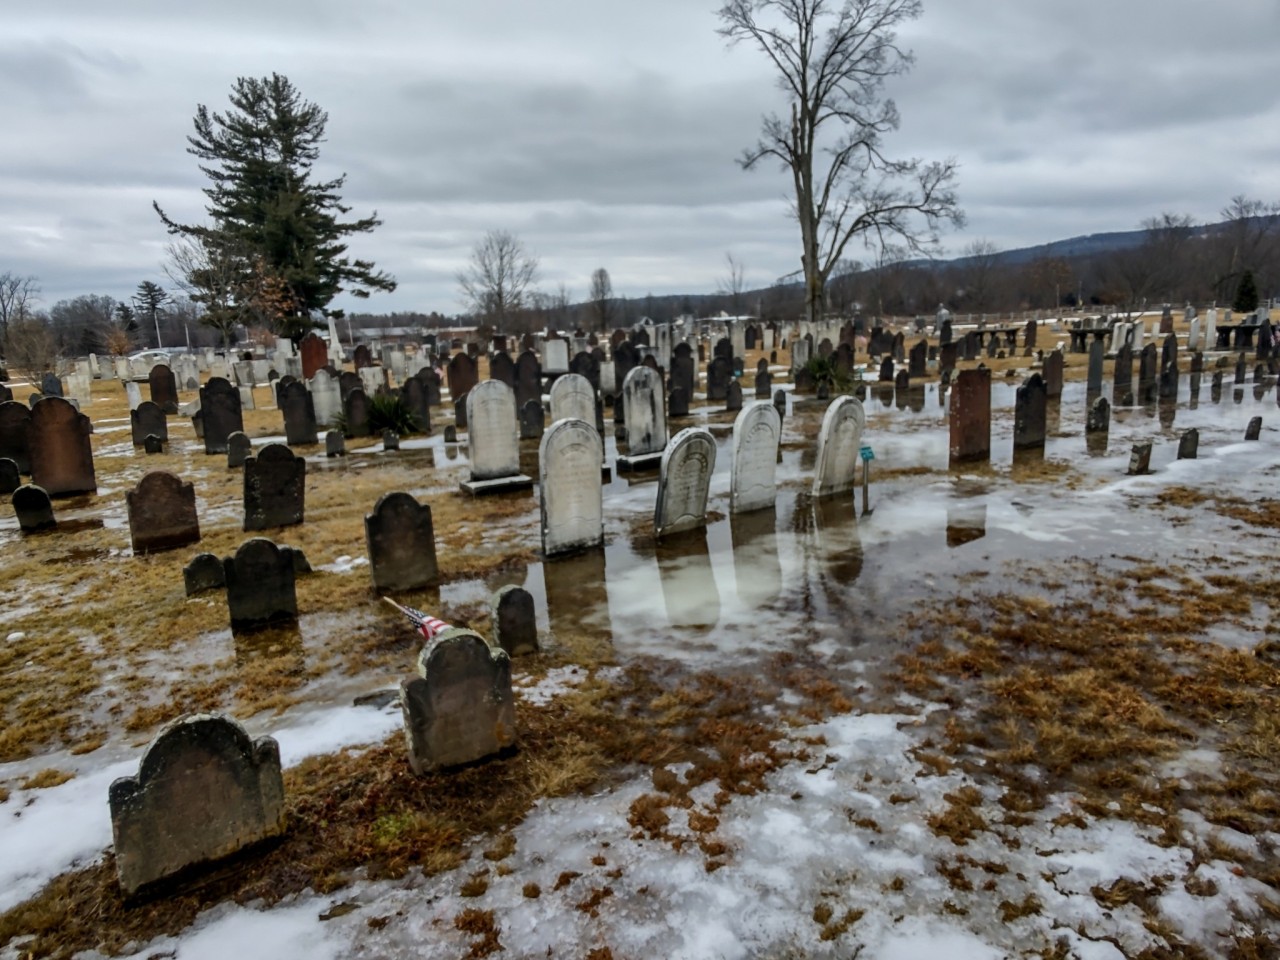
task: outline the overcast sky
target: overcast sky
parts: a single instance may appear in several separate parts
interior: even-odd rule
[[[0,37],[0,270],[37,276],[43,305],[86,292],[128,297],[144,278],[168,285],[161,266],[167,237],[150,205],[156,199],[175,219],[202,220],[204,181],[185,146],[197,103],[222,111],[235,77],[282,73],[330,115],[320,172],[348,175],[344,196],[360,217],[376,210],[385,225],[351,245],[400,280],[397,292],[336,304],[374,311],[462,309],[455,276],[486,229],[511,229],[540,257],[543,289],[566,285],[575,299],[585,298],[592,269],[607,267],[618,296],[713,291],[726,274],[726,251],[745,264],[746,283],[761,286],[799,268],[798,227],[787,217],[787,176],[772,166],[744,173],[734,160],[756,135],[762,112],[785,106],[759,51],[727,47],[718,35],[715,0],[475,0],[471,3],[308,0],[228,0],[204,6],[161,0],[56,0],[10,10]],[[1209,222],[1235,193],[1280,201],[1280,3],[1270,0],[926,0],[924,16],[901,32],[918,59],[913,72],[890,83],[903,123],[888,145],[896,155],[958,160],[967,228],[944,239],[951,254],[980,238],[1007,249],[1088,233],[1128,229],[1165,210]]]

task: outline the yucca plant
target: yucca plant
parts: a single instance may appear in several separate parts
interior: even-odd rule
[[[373,435],[378,435],[389,429],[401,436],[423,432],[421,423],[416,415],[406,403],[398,396],[383,394],[375,394],[370,400],[369,420],[370,430]]]

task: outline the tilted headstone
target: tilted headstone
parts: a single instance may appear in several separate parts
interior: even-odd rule
[[[1053,350],[1048,353],[1043,362],[1042,369],[1042,376],[1046,398],[1060,397],[1062,393],[1063,381],[1064,355],[1059,351]]]
[[[860,456],[861,438],[865,428],[865,413],[862,403],[852,396],[840,396],[825,411],[819,434],[812,492],[815,498],[827,497],[852,488],[855,481],[855,469]]]
[[[290,622],[297,620],[296,583],[297,558],[292,548],[278,546],[269,539],[259,537],[248,540],[241,544],[234,555],[223,560],[230,618],[233,631],[250,630],[275,623]]]
[[[185,595],[189,597],[209,590],[225,588],[226,584],[223,560],[211,553],[199,553],[183,568]]]
[[[257,455],[246,458],[244,465],[244,531],[252,531],[301,524],[304,518],[306,461],[284,444],[272,443],[264,447]]]
[[[172,370],[168,365],[161,363],[152,367],[148,376],[150,399],[167,414],[176,414],[178,410],[178,390],[176,378]]]
[[[628,457],[634,458],[657,454],[665,450],[667,438],[665,400],[661,377],[656,371],[642,365],[633,368],[628,374],[623,386],[622,393],[627,435]]]
[[[491,648],[479,635],[461,628],[448,628],[423,648],[418,661],[418,676],[401,684],[401,700],[411,768],[418,775],[483,759],[513,744],[516,739],[514,700],[512,692],[510,658],[504,650]]]
[[[1146,442],[1133,444],[1129,466],[1127,471],[1128,475],[1143,475],[1149,473],[1150,460],[1153,444],[1150,440]]]
[[[158,437],[164,442],[168,442],[167,416],[159,405],[151,401],[144,401],[130,413],[132,442],[134,446],[143,446],[146,436],[153,435]]]
[[[544,554],[549,557],[600,546],[603,542],[603,516],[601,470],[604,454],[603,441],[592,422],[574,418],[556,420],[542,438],[539,449],[541,537]]]
[[[1256,416],[1249,421],[1244,437],[1244,441],[1258,441],[1260,438],[1260,432],[1262,424],[1262,417]]]
[[[1032,375],[1022,386],[1018,387],[1015,395],[1014,450],[1023,450],[1044,449],[1047,426],[1047,391],[1044,379],[1038,373]]]
[[[372,512],[365,517],[366,546],[375,590],[379,592],[394,592],[418,589],[436,584],[439,578],[431,509],[428,504],[421,504],[410,494],[398,491],[384,494],[377,501]]]
[[[238,723],[221,716],[197,714],[183,717],[166,725],[142,755],[137,776],[117,779],[110,785],[109,796],[117,876],[126,896],[192,866],[220,859],[285,831],[284,790],[278,744],[270,736],[253,741]]]
[[[655,508],[655,533],[658,538],[706,526],[706,510],[710,479],[715,467],[716,449],[714,438],[705,428],[691,427],[680,431],[666,448],[661,459],[659,483]]]
[[[1191,428],[1184,432],[1180,438],[1177,453],[1177,459],[1197,459],[1198,452],[1199,432],[1197,428]]]
[[[32,481],[54,497],[94,492],[97,488],[90,437],[92,427],[88,417],[78,412],[68,400],[47,396],[32,408],[28,438]]]
[[[290,445],[313,445],[318,443],[318,423],[312,395],[301,381],[287,383],[279,392],[278,404],[282,412],[286,436],[286,442]]]
[[[532,595],[520,586],[508,585],[499,589],[492,597],[490,607],[494,636],[494,644],[512,657],[536,653],[539,649],[535,608]]]
[[[229,434],[244,430],[241,401],[238,390],[222,377],[212,377],[200,390],[200,410],[203,427],[206,454],[226,454]]]
[[[135,488],[126,492],[127,511],[133,551],[137,555],[168,550],[200,541],[200,532],[193,485],[166,471],[155,471],[144,475]]]
[[[246,461],[252,454],[252,444],[250,438],[241,431],[234,431],[227,439],[227,465],[230,470],[243,467]]]
[[[781,431],[781,419],[770,401],[763,400],[751,403],[743,408],[736,419],[733,427],[730,493],[730,512],[736,514],[772,508],[776,500],[776,467]]]
[[[950,400],[949,424],[950,430],[949,460],[954,463],[990,460],[991,372],[986,366],[975,369],[960,371],[956,378]]]
[[[56,526],[50,495],[41,487],[35,484],[25,484],[17,488],[13,493],[11,500],[20,529],[25,534]]]

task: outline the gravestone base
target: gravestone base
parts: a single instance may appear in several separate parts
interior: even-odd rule
[[[498,493],[531,489],[535,481],[529,476],[520,474],[486,480],[468,480],[460,482],[460,488],[465,492],[473,496],[480,496]]]
[[[614,463],[619,474],[649,471],[659,469],[663,455],[662,450],[656,453],[634,456],[619,456]]]

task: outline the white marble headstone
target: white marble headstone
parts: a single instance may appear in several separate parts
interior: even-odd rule
[[[824,497],[849,489],[854,485],[856,465],[860,456],[861,439],[865,426],[865,413],[862,403],[854,397],[840,396],[827,408],[820,428],[812,494],[816,497]]]
[[[733,429],[730,496],[730,513],[744,513],[772,507],[776,499],[776,462],[781,429],[781,419],[771,400],[759,400],[744,406],[736,418]]]
[[[655,510],[655,534],[660,537],[705,526],[709,484],[716,462],[716,445],[713,437],[705,428],[693,427],[680,431],[663,454]]]
[[[592,421],[575,418],[557,419],[543,435],[539,450],[542,543],[544,555],[551,556],[597,546],[603,543],[603,509],[601,467],[604,454],[603,442]]]
[[[466,406],[472,481],[498,479],[519,474],[519,439],[515,395],[513,390],[502,381],[486,380],[480,382],[466,394]]]

